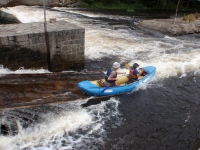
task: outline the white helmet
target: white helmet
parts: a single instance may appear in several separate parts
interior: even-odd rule
[[[120,66],[120,64],[118,62],[114,62],[112,67],[115,68],[119,68]]]

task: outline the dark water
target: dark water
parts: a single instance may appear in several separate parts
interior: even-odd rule
[[[141,90],[129,95],[121,96],[120,99],[121,105],[119,105],[119,111],[123,114],[124,120],[124,124],[117,129],[113,129],[109,135],[109,139],[106,145],[106,149],[128,149],[141,150],[145,149],[154,150],[163,150],[167,149],[180,150],[190,150],[192,149],[196,139],[200,136],[199,124],[199,120],[200,114],[199,115],[200,93],[199,94],[200,86],[200,75],[194,76],[192,75],[182,79],[171,78],[163,81],[162,80],[163,88],[157,87],[145,90]]]
[[[8,13],[4,12],[0,10],[0,24],[7,24],[20,23],[20,22],[15,16]]]
[[[114,61],[119,61],[122,66],[127,62],[131,64],[136,61],[142,65],[152,65],[156,66],[157,70],[154,80],[146,85],[131,93],[124,95],[108,98],[92,100],[86,99],[75,99],[75,101],[69,103],[46,105],[37,107],[6,111],[1,111],[1,132],[9,137],[0,136],[2,148],[10,149],[21,149],[26,150],[53,149],[73,149],[77,150],[81,149],[86,150],[90,149],[115,150],[187,150],[198,149],[198,140],[200,137],[200,113],[199,109],[200,99],[200,72],[199,41],[200,37],[199,34],[188,35],[176,37],[171,37],[162,34],[156,31],[144,30],[138,28],[136,24],[144,18],[166,18],[171,16],[171,13],[158,13],[154,16],[149,13],[143,12],[128,13],[122,12],[103,12],[80,10],[68,10],[64,9],[55,9],[48,14],[52,15],[59,14],[58,18],[69,20],[78,24],[86,29],[86,56],[85,69],[92,70],[106,70],[109,65]],[[64,85],[69,89],[75,86],[70,81],[70,87],[67,87],[67,77],[59,78],[60,85]],[[31,11],[32,8],[20,7],[21,11]],[[33,78],[43,86],[41,77]],[[66,95],[67,90],[62,87],[62,93]],[[48,96],[48,86],[45,86],[46,96]],[[8,129],[13,132],[11,137],[7,132]],[[74,78],[77,81],[81,80],[80,76]],[[55,93],[51,93],[56,97],[57,93],[51,89]],[[40,98],[36,92],[34,97]],[[17,142],[11,142],[13,137]],[[39,9],[34,8],[36,14]],[[15,83],[10,79],[10,84]],[[30,77],[28,82],[31,83]],[[52,86],[54,82],[50,82]],[[27,133],[31,134],[28,137]],[[196,147],[194,147],[196,141]]]

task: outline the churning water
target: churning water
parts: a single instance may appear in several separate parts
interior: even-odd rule
[[[12,135],[0,136],[0,149],[5,150],[43,150],[82,149],[86,150],[91,149],[127,149],[144,150],[148,149],[152,150],[161,149],[187,150],[192,149],[196,139],[200,138],[200,114],[199,110],[200,100],[200,35],[196,34],[173,37],[158,33],[153,31],[140,29],[136,26],[142,16],[120,12],[111,13],[107,12],[91,11],[62,8],[47,9],[47,19],[52,18],[73,23],[85,28],[85,45],[86,69],[99,70],[106,70],[114,61],[118,61],[122,64],[127,63],[133,64],[135,61],[141,66],[152,65],[156,67],[157,71],[153,81],[141,87],[136,91],[130,94],[111,98],[106,101],[84,107],[81,106],[89,100],[87,99],[82,99],[64,104],[52,105],[42,107],[31,108],[1,112],[1,124],[8,124],[12,127],[14,123],[18,125],[18,134],[12,133]],[[19,7],[1,8],[2,11],[10,13],[14,15],[23,23],[43,21],[43,8],[37,7],[17,6]],[[12,71],[2,66],[0,69],[0,74],[18,73],[16,71]],[[22,70],[30,73],[49,72],[45,70]],[[1,130],[7,128],[2,125]]]

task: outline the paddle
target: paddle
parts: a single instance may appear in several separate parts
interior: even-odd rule
[[[128,69],[130,69],[131,65],[127,63],[126,65],[125,63],[125,67]]]
[[[128,69],[130,69],[131,65],[129,64],[125,64],[125,67]],[[140,71],[142,68],[139,68]]]
[[[111,86],[108,86],[104,88],[101,93],[102,94],[105,90],[109,88]]]

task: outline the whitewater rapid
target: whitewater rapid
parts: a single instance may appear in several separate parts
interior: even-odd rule
[[[47,21],[51,18],[56,18],[57,21],[67,21],[85,28],[85,55],[86,59],[95,60],[101,60],[106,57],[110,57],[110,66],[113,62],[113,56],[118,56],[120,63],[125,62],[132,64],[136,62],[141,66],[152,65],[156,67],[157,71],[154,80],[159,81],[171,77],[183,78],[190,72],[194,74],[200,73],[200,46],[199,37],[195,38],[191,35],[179,37],[172,37],[164,35],[161,39],[153,35],[139,30],[134,30],[120,23],[110,24],[110,22],[105,19],[124,21],[134,20],[134,16],[107,15],[100,13],[85,11],[79,11],[75,9],[59,8],[47,9]],[[49,112],[41,115],[41,121],[25,129],[20,125],[20,121],[16,120],[21,128],[19,128],[19,134],[15,136],[0,136],[0,140],[1,150],[28,149],[34,150],[75,149],[95,149],[95,143],[104,145],[104,139],[106,136],[104,123],[114,118],[117,121],[110,125],[114,128],[121,125],[123,120],[118,109],[119,102],[116,98],[112,98],[109,100],[87,108],[80,107],[81,104],[85,103],[88,99],[82,100],[74,102],[70,102],[65,105],[54,106],[64,109],[57,114],[56,112]],[[15,7],[1,8],[2,11],[12,14],[23,23],[40,22],[44,21],[43,8],[39,7],[19,6]],[[11,70],[2,66],[0,68],[0,74],[23,73],[49,73],[49,71],[44,69],[34,70],[32,69],[24,70],[23,67],[18,70]],[[135,26],[138,22],[133,22],[131,26]],[[11,112],[3,112],[8,114]],[[156,85],[149,85],[149,87]],[[144,89],[148,87],[141,87]]]
[[[104,57],[116,55],[120,57],[120,62],[123,62],[127,60],[133,60],[127,63],[133,64],[134,62],[138,62],[140,66],[151,65],[155,66],[157,69],[157,75],[159,79],[168,78],[166,77],[181,75],[182,76],[189,72],[198,72],[200,68],[200,44],[199,40],[192,37],[190,38],[181,39],[178,37],[172,37],[164,35],[164,38],[156,38],[151,35],[147,36],[145,32],[135,32],[135,30],[126,29],[128,28],[119,27],[123,25],[109,25],[109,22],[103,22],[99,20],[91,21],[94,19],[99,17],[101,18],[112,19],[121,20],[119,19],[129,20],[134,19],[134,16],[130,17],[126,17],[117,15],[110,15],[106,16],[103,14],[84,11],[77,11],[76,9],[58,8],[54,8],[51,10],[48,9],[46,15],[48,20],[51,18],[55,18],[59,21],[67,21],[78,25],[85,28],[85,55],[86,59],[91,59],[96,60],[100,59]],[[18,7],[1,8],[1,10],[12,14],[18,18],[22,23],[41,22],[44,20],[43,9],[40,7],[16,6]],[[110,63],[112,64],[113,60],[111,58]],[[133,26],[138,23],[136,21]],[[120,28],[116,30],[115,27]]]

